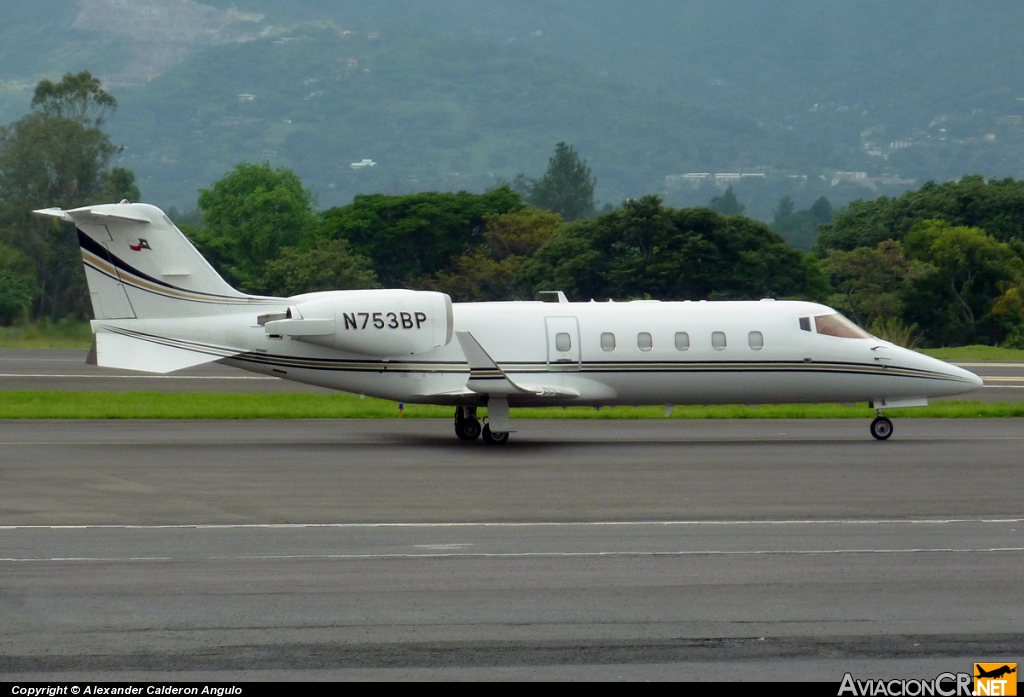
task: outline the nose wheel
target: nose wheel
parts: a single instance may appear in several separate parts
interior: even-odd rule
[[[871,433],[874,438],[881,441],[886,440],[893,434],[893,425],[890,419],[880,414],[872,421],[870,428]]]
[[[481,436],[482,429],[480,421],[476,417],[476,407],[457,407],[455,415],[455,432],[458,438],[465,441],[472,441]]]

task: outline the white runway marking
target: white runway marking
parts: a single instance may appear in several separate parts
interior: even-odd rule
[[[1018,554],[1024,551],[1023,518],[867,519],[718,520],[543,522],[305,523],[229,524],[0,526],[1,563],[152,562],[250,561],[254,562],[428,559],[628,558],[775,557],[782,555],[819,556],[831,555]]]
[[[217,530],[242,529],[363,528],[496,528],[561,527],[572,528],[591,527],[692,526],[696,527],[709,526],[858,525],[941,525],[973,523],[988,524],[1024,523],[1024,518],[957,518],[951,519],[801,519],[785,520],[716,520],[630,521],[498,522],[428,522],[406,523],[287,523],[245,524],[180,524],[146,525],[95,524],[75,525],[12,525],[0,526],[0,530],[79,530],[102,529],[149,530],[178,529],[206,529]]]
[[[999,368],[1024,368],[1024,362],[1002,362],[998,363],[994,362],[950,362],[954,365],[961,367],[976,367]]]
[[[804,556],[836,555],[897,554],[975,554],[1024,552],[1023,547],[998,547],[994,548],[918,548],[896,549],[830,549],[808,550],[697,550],[663,551],[531,552],[431,552],[415,553],[271,555],[220,555],[174,559],[169,557],[108,557],[0,558],[0,562],[68,563],[73,562],[231,561],[350,560],[483,558],[613,558],[617,557],[638,558],[646,557],[765,556],[797,555]]]

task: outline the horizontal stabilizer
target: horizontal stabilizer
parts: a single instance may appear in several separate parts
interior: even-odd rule
[[[86,222],[93,221],[101,223],[112,221],[121,221],[142,224],[151,224],[150,220],[142,216],[129,213],[111,212],[107,210],[94,210],[88,207],[68,211],[58,208],[41,209],[32,211],[38,215],[53,217],[70,222]],[[110,205],[105,207],[109,209]]]
[[[134,336],[108,332],[101,332],[96,335],[96,364],[103,367],[162,374],[218,360],[222,358],[244,352],[240,350],[205,350],[200,346],[196,346],[197,350],[183,347],[181,342],[171,342],[162,340],[158,337]]]

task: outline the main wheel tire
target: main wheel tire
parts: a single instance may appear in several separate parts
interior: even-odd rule
[[[481,425],[479,420],[475,418],[464,418],[456,420],[455,429],[456,435],[461,439],[465,441],[472,441],[478,438],[481,434]]]
[[[893,425],[890,419],[880,416],[872,421],[870,428],[872,436],[878,440],[886,440],[893,434]]]
[[[490,444],[498,445],[505,444],[508,440],[509,436],[509,432],[492,432],[489,425],[484,425],[483,430],[483,437],[484,441]]]

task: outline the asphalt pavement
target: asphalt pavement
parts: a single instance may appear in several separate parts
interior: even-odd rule
[[[1023,420],[897,420],[894,438],[881,444],[869,437],[866,421],[525,421],[506,447],[457,441],[447,420],[196,422],[0,421],[0,674],[7,679],[653,679],[840,680],[842,676],[931,678],[943,671],[970,670],[973,660],[1017,660],[1024,651],[1024,511],[1020,503]]]

